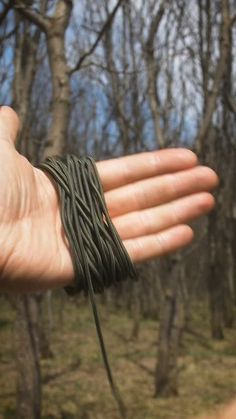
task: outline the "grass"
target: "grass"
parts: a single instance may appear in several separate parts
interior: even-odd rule
[[[130,418],[141,419],[185,419],[202,413],[229,400],[234,397],[236,374],[236,330],[226,331],[225,341],[213,342],[209,337],[210,333],[205,320],[207,315],[202,315],[203,307],[195,311],[196,315],[192,320],[191,329],[198,333],[201,339],[191,333],[185,334],[179,360],[179,396],[166,399],[157,399],[153,398],[154,388],[154,374],[156,361],[158,330],[158,323],[147,319],[142,321],[139,340],[131,341],[132,320],[127,313],[121,311],[113,312],[101,306],[102,327],[114,375],[128,408]],[[41,360],[43,385],[43,419],[120,419],[109,388],[99,349],[91,312],[86,302],[77,307],[69,302],[65,303],[63,322],[59,321],[59,310],[55,301],[54,314],[54,327],[51,337],[51,347],[54,355],[51,359]],[[7,303],[2,300],[0,316],[0,337],[1,341],[0,356],[0,418],[15,418],[15,382],[16,376],[14,356],[13,331],[14,314]]]

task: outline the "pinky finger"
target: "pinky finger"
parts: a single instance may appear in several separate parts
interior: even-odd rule
[[[171,253],[187,245],[192,241],[194,234],[192,229],[187,225],[179,225],[163,231],[156,234],[146,236],[138,237],[140,238],[126,240],[123,242],[133,262],[142,262],[157,257]]]

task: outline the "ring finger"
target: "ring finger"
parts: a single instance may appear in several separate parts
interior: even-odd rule
[[[140,181],[108,192],[105,195],[106,203],[111,217],[116,217],[129,212],[138,211],[173,201],[182,197],[192,194],[205,191],[209,191],[217,185],[218,180],[216,174],[209,168],[199,166],[188,170],[166,175],[154,177],[147,180]]]
[[[162,205],[157,207],[129,213],[128,214],[113,218],[113,222],[122,240],[125,240],[157,233],[165,229],[181,224],[185,224],[211,210],[214,206],[214,199],[211,194],[205,192],[196,194],[176,200],[170,203]]]

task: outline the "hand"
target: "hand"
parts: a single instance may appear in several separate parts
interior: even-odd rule
[[[235,419],[236,417],[236,400],[232,400],[231,403],[214,413],[212,414],[195,418],[193,419]]]
[[[197,158],[191,151],[183,149],[169,149],[160,151],[140,154],[97,163],[98,169],[104,189],[106,201],[110,215],[133,261],[143,261],[169,253],[190,243],[193,237],[193,233],[187,222],[213,209],[214,199],[209,192],[217,185],[218,180],[216,175],[210,168],[198,166]],[[65,236],[61,221],[57,190],[51,178],[42,171],[32,166],[29,161],[18,153],[14,146],[19,126],[18,117],[11,108],[4,107],[0,109],[0,268],[0,286],[2,290],[15,291],[38,291],[68,285],[73,279],[73,269],[68,242]]]

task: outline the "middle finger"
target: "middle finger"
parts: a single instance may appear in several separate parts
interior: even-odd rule
[[[199,166],[187,170],[170,174],[155,177],[124,186],[105,193],[105,198],[109,213],[111,217],[116,217],[129,212],[142,210],[146,208],[154,207],[177,199],[192,194],[212,190],[217,184],[218,180],[217,176],[213,170],[203,166]]]

